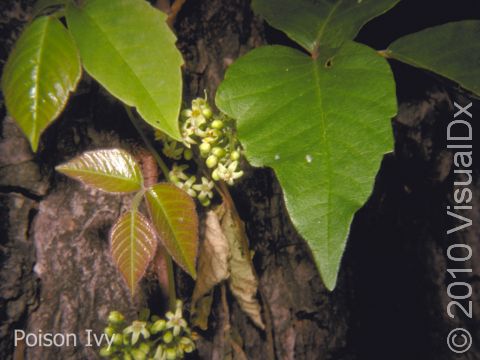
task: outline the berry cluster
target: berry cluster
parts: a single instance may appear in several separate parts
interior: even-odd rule
[[[134,321],[126,327],[124,315],[117,311],[112,311],[109,315],[108,320],[109,324],[104,331],[108,338],[113,340],[112,346],[105,346],[100,349],[100,355],[111,359],[134,360],[170,360],[183,359],[186,353],[192,353],[195,349],[195,345],[192,339],[192,335],[187,323],[182,314],[182,302],[178,299],[175,312],[167,312],[164,319],[154,316],[149,319],[149,313],[147,309],[139,319]]]

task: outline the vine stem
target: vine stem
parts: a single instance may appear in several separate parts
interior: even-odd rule
[[[125,109],[130,120],[139,134],[148,150],[151,155],[153,156],[166,180],[169,181],[169,169],[142,129],[138,118],[133,113],[130,107],[124,105]],[[176,290],[172,258],[162,246],[159,246],[159,253],[165,260],[168,279],[168,292],[169,306],[170,310],[174,311],[176,306]],[[141,194],[140,199],[134,205],[138,207],[145,191],[143,191],[138,193]],[[150,211],[148,208],[149,215],[151,219]],[[136,200],[137,196],[135,196],[134,203]],[[149,184],[150,186],[154,184]]]
[[[138,119],[133,113],[130,107],[125,105],[126,112],[130,120],[139,134],[146,146],[149,151],[155,159],[162,173],[167,180],[169,179],[169,170],[167,166],[150,141],[142,129]]]

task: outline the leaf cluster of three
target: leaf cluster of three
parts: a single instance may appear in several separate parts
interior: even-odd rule
[[[479,52],[473,52],[480,29],[479,21],[466,21],[447,24],[398,39],[387,51],[378,52],[353,40],[363,24],[392,8],[399,0],[301,0],[294,2],[286,0],[253,0],[254,10],[302,46],[308,54],[283,46],[267,46],[254,50],[230,67],[215,99],[219,108],[238,121],[238,134],[248,159],[254,166],[268,166],[273,168],[282,186],[288,211],[297,229],[309,244],[326,286],[330,289],[334,287],[349,228],[354,214],[367,200],[383,154],[392,149],[391,119],[397,110],[393,77],[385,56],[439,73],[456,81],[468,90],[480,93]],[[135,106],[142,117],[154,127],[179,140],[178,117],[181,100],[181,57],[174,45],[175,38],[165,24],[165,17],[141,0],[85,0],[79,8],[70,1],[66,8],[67,29],[54,16],[38,17],[27,29],[19,40],[5,67],[2,84],[8,110],[28,137],[34,151],[38,146],[40,134],[61,112],[80,77],[81,65],[110,92],[128,105]]]

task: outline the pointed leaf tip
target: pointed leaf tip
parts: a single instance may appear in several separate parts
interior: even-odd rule
[[[196,277],[196,260],[198,248],[198,218],[194,201],[186,192],[178,188],[174,184],[161,183],[147,189],[145,196],[147,201],[153,224],[164,246],[177,264],[181,267],[195,279]]]
[[[156,234],[152,226],[146,218],[135,210],[122,214],[112,228],[110,235],[110,242],[111,254],[118,269],[122,275],[132,294],[135,294],[136,289],[139,282],[143,277],[148,266],[154,257],[157,246]]]
[[[59,20],[52,16],[44,16],[36,19],[28,25],[19,38],[5,65],[2,77],[2,91],[4,95],[7,109],[28,139],[33,151],[37,151],[40,137],[44,130],[60,115],[68,100],[70,92],[74,91],[81,76],[81,65],[77,49],[70,34]]]
[[[56,170],[64,174],[80,181],[88,185],[108,192],[117,193],[133,192],[141,190],[143,183],[143,177],[139,166],[133,157],[126,151],[119,149],[104,149],[100,150],[89,151],[63,164],[56,167]]]

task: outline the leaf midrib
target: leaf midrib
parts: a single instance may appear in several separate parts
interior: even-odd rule
[[[327,26],[331,20],[334,14],[343,1],[344,0],[339,0],[331,9],[327,17],[323,23],[320,27],[317,33],[317,35],[315,39],[314,46],[311,52],[314,53],[317,51],[320,46],[320,42]]]
[[[150,93],[146,88],[145,85],[131,66],[129,65],[121,54],[114,45],[113,41],[111,39],[108,35],[89,13],[85,11],[85,14],[91,21],[99,31],[104,37],[110,45],[111,47],[133,76],[141,85],[143,91],[147,96],[149,100],[153,105],[163,120],[163,125],[166,125],[171,131],[176,129],[172,129],[170,125]],[[174,131],[172,132],[176,132],[179,130]]]
[[[182,259],[188,269],[188,271],[194,274],[194,269],[191,269],[188,260],[187,254],[183,251],[182,247],[179,246],[177,240],[176,232],[174,231],[174,227],[171,222],[169,216],[165,215],[169,213],[167,212],[166,212],[165,208],[162,203],[159,199],[157,195],[157,192],[152,188],[148,190],[148,192],[151,196],[157,203],[159,206],[162,213],[163,213],[169,228],[169,229],[173,236],[174,240],[174,245],[175,247],[179,252],[182,256]]]
[[[32,144],[37,144],[38,142],[37,136],[38,124],[38,114],[39,116],[38,105],[40,100],[39,97],[39,84],[40,74],[44,72],[42,71],[43,65],[43,54],[46,40],[46,36],[47,32],[52,20],[53,19],[49,18],[45,22],[44,27],[39,42],[40,45],[37,52],[37,70],[34,74],[35,77],[34,84],[35,93],[33,107],[32,111],[33,115],[33,122],[30,137],[33,141],[32,140]]]
[[[318,99],[320,110],[321,115],[320,117],[323,130],[321,135],[322,139],[322,143],[324,144],[326,151],[326,172],[328,175],[326,176],[327,182],[327,224],[326,228],[327,232],[327,258],[330,259],[330,222],[331,216],[330,212],[331,200],[331,157],[329,147],[329,142],[326,129],[327,129],[326,125],[325,113],[320,85],[320,73],[318,68],[319,62],[315,60],[312,61],[314,78],[317,84],[315,88]]]

